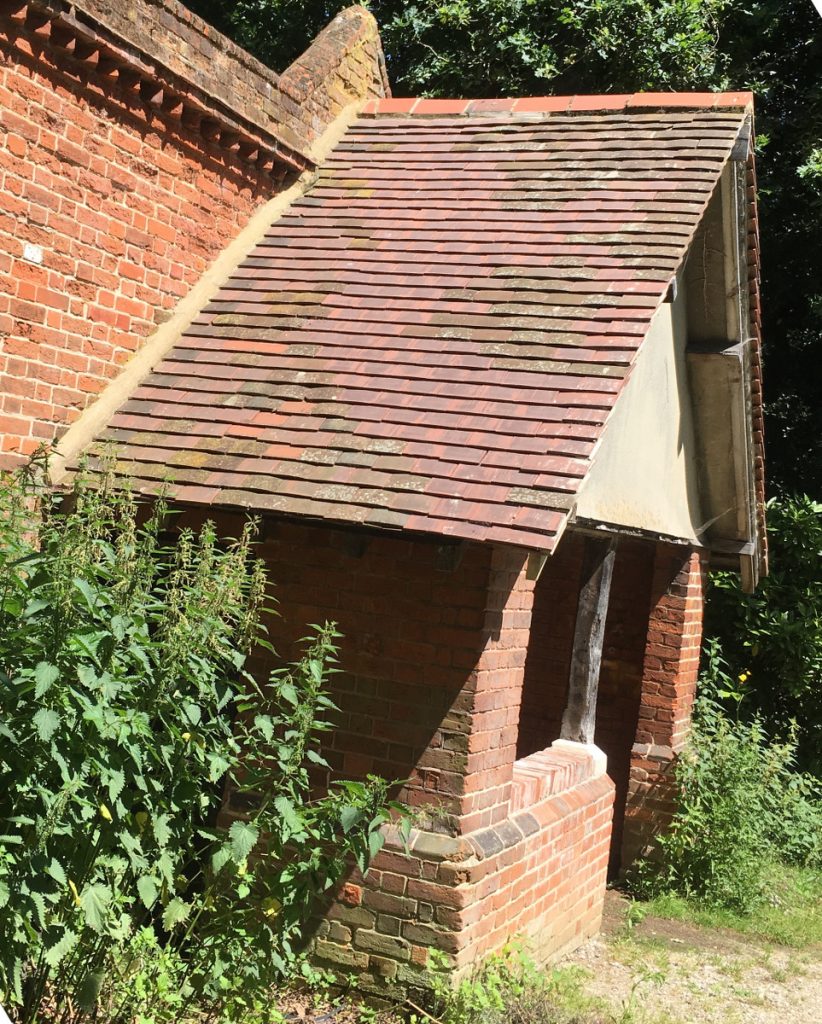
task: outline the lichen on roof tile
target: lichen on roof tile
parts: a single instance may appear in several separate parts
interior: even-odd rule
[[[116,442],[138,485],[151,490],[168,475],[181,502],[209,493],[215,503],[551,550],[563,528],[595,446],[654,314],[682,260],[746,115],[732,97],[671,111],[652,111],[636,99],[607,105],[572,101],[447,104],[386,101],[351,126],[307,193],[278,221],[111,422],[102,439]]]

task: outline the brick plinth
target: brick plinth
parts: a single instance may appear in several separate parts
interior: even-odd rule
[[[526,806],[515,807],[495,826],[455,837],[420,830],[412,833],[409,855],[394,840],[377,857],[365,878],[354,877],[319,927],[313,949],[318,962],[337,970],[358,972],[361,987],[386,996],[425,984],[424,970],[430,948],[446,953],[458,977],[514,936],[520,936],[537,959],[545,961],[581,943],[600,929],[611,832],[613,785],[605,773],[604,757],[598,750],[574,744],[560,744],[514,767],[515,787]]]
[[[635,742],[632,749],[629,787],[624,824],[622,870],[626,869],[669,821],[675,804],[672,770],[675,757],[687,738],[697,683],[702,632],[706,562],[700,554],[681,547],[659,544],[656,551],[650,612]]]

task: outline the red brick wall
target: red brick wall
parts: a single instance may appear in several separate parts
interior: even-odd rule
[[[531,952],[541,959],[556,956],[597,933],[601,923],[612,816],[613,784],[589,762],[574,782],[491,827],[457,838],[420,831],[412,836],[410,857],[395,846],[380,853],[364,879],[355,874],[318,928],[314,952],[317,960],[335,970],[356,969],[362,987],[388,996],[427,983],[422,972],[431,948],[444,952],[455,969],[464,973],[485,956],[502,948],[514,935],[527,938]]]
[[[97,51],[59,48],[38,15],[39,6],[31,3],[15,20],[0,16],[0,340],[0,459],[7,463],[17,454],[27,455],[73,421],[173,309],[259,205],[280,189],[285,165],[255,162],[230,133],[207,131],[207,122],[198,118],[186,129],[175,93],[149,97],[129,74],[113,73]],[[364,14],[320,39],[304,58],[300,70],[317,62],[319,76],[307,92],[310,104],[303,113],[291,95],[281,96],[285,119],[304,118],[301,142],[308,144],[356,92],[382,91],[379,45],[372,19]],[[152,18],[164,18],[225,54],[219,67],[192,44],[185,54],[200,97],[213,65],[215,91],[220,101],[234,61],[238,82],[249,69],[215,32],[208,38],[178,18],[180,4],[146,4]],[[145,29],[145,37],[166,31],[165,22]],[[173,79],[176,89],[185,90],[187,83]]]
[[[707,563],[702,555],[682,547],[659,544],[657,548],[654,567],[650,618],[644,659],[642,685],[635,741],[631,756],[630,780],[624,827],[622,867],[627,868],[655,834],[665,827],[674,808],[675,796],[671,773],[675,757],[687,738],[698,676]]]
[[[210,262],[243,225],[257,204],[271,194],[272,183],[173,125],[138,97],[93,80],[82,81],[24,34],[0,50],[0,333],[5,337],[0,356],[0,429],[3,451],[29,453],[42,441],[50,440],[62,425],[71,423],[202,274]],[[24,255],[27,244],[42,249],[42,265],[27,261]]]
[[[281,659],[294,660],[307,623],[335,620],[343,636],[333,696],[340,707],[339,724],[323,750],[337,776],[360,777],[369,772],[411,780],[404,794],[416,806],[438,805],[443,811],[414,834],[410,857],[396,848],[381,853],[364,880],[355,873],[317,928],[315,953],[321,962],[366,973],[365,984],[380,992],[393,985],[419,985],[430,947],[449,953],[462,968],[519,932],[531,934],[547,957],[598,931],[610,841],[613,788],[586,748],[546,754],[545,787],[514,786],[517,725],[534,584],[525,578],[525,553],[472,544],[442,545],[435,540],[267,518],[258,552],[269,566],[282,614],[270,622],[270,636]],[[221,514],[217,524],[221,535],[237,534],[241,516]],[[262,659],[252,669],[262,679],[270,666]],[[195,526],[204,513],[200,510],[182,521]]]
[[[339,725],[325,753],[336,775],[359,778],[371,771],[389,778],[412,780],[405,794],[414,805],[433,801],[455,816],[462,810],[473,697],[471,689],[484,651],[487,595],[491,572],[492,550],[478,545],[441,546],[434,537],[420,539],[268,519],[259,552],[270,568],[281,613],[270,622],[270,636],[281,659],[294,660],[308,623],[336,620],[342,633],[340,673],[334,681],[334,696],[340,708]],[[241,519],[225,515],[217,521],[222,534],[238,531]],[[271,665],[257,664],[256,672],[264,676]]]
[[[652,600],[644,663],[641,701],[636,736],[636,743],[671,747],[675,752],[681,748],[687,736],[698,677],[703,615],[706,565],[698,553],[670,545],[658,545],[652,587]]]
[[[343,634],[340,675],[335,680],[335,696],[343,714],[325,755],[338,775],[361,777],[371,771],[389,778],[411,780],[404,794],[411,804],[435,804],[452,816],[452,825],[466,832],[505,818],[514,762],[522,673],[525,660],[533,584],[524,579],[524,554],[475,545],[442,546],[433,538],[414,539],[269,520],[260,553],[270,567],[283,615],[270,623],[271,638],[280,656],[292,661],[307,623],[334,620]]]
[[[508,813],[514,762],[517,755],[517,738],[525,665],[528,650],[534,583],[525,578],[525,553],[510,549],[495,549],[491,563],[483,627],[483,649],[479,660],[468,681],[468,707],[470,734],[467,738],[467,756],[462,828],[466,832],[492,825],[504,819]]]

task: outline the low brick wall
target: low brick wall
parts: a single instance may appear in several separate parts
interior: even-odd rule
[[[447,953],[458,976],[516,936],[521,936],[536,959],[546,960],[578,945],[600,929],[611,832],[614,786],[605,773],[605,758],[596,748],[561,742],[514,765],[512,809],[505,821],[457,838],[423,830],[412,831],[408,855],[392,836],[364,878],[354,875],[318,927],[312,948],[316,961],[339,971],[356,971],[364,988],[385,995],[425,985],[425,970],[430,948]]]

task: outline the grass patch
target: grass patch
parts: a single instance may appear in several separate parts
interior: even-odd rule
[[[636,905],[641,908],[642,916],[650,915],[691,923],[707,929],[724,928],[765,941],[799,949],[822,946],[822,871],[773,864],[767,871],[766,899],[749,914],[726,909],[711,907],[697,901],[674,895],[660,895]]]

